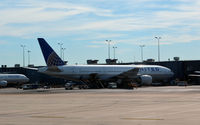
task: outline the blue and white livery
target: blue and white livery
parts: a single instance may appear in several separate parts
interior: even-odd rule
[[[39,43],[45,60],[47,65],[47,67],[45,67],[39,68],[39,72],[40,72],[57,77],[63,78],[68,80],[83,81],[94,81],[98,80],[99,81],[112,82],[116,82],[120,84],[122,82],[131,82],[136,81],[142,84],[151,84],[153,80],[154,81],[166,81],[170,79],[173,75],[173,72],[168,68],[162,66],[154,65],[65,65],[64,62],[55,52],[48,44],[43,38],[38,38]]]

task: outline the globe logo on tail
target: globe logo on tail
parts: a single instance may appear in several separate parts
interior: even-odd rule
[[[49,56],[47,62],[47,66],[57,66],[64,65],[64,63],[57,54],[53,51]]]

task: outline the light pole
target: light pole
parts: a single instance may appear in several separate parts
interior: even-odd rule
[[[113,45],[114,56],[114,60],[115,58],[115,49],[118,47],[114,46]]]
[[[145,47],[145,45],[140,45],[141,49],[141,62],[143,62],[143,47]]]
[[[161,37],[155,37],[158,41],[158,62],[160,62],[160,41]]]
[[[32,51],[28,50],[27,53],[28,51],[28,65],[30,65],[30,52]]]
[[[60,47],[60,58],[62,58],[62,47],[63,43],[58,43],[58,44]]]
[[[64,52],[66,49],[67,48],[62,48],[62,51],[63,55],[62,53],[63,57],[63,62],[64,60]]]
[[[21,45],[21,46],[23,49],[23,67],[25,67],[25,48],[26,46],[25,45]]]
[[[106,40],[106,41],[108,44],[108,59],[110,59],[110,46],[111,40]]]

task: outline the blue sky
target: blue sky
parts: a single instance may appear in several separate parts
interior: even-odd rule
[[[59,47],[58,42],[62,42],[65,49],[65,59],[71,64],[86,64],[86,59],[98,59],[100,63],[103,63],[108,56],[106,40],[112,40],[111,46],[117,46],[116,52],[116,56],[119,60],[124,62],[141,61],[140,49],[139,45],[146,45],[144,48],[144,59],[151,58],[157,59],[157,40],[153,37],[158,36],[163,37],[160,41],[161,55],[161,61],[172,60],[174,56],[179,56],[183,60],[200,60],[200,7],[200,0],[116,0],[59,0],[59,2],[55,0],[19,0],[15,1],[11,0],[0,0],[0,65],[5,65],[12,66],[17,63],[22,65],[22,49],[21,44],[26,45],[26,65],[27,63],[27,50],[31,50],[31,63],[35,65],[46,65],[36,38],[41,37],[45,38],[59,55]],[[111,49],[111,58],[113,58],[113,49]]]

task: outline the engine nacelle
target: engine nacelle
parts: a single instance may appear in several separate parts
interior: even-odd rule
[[[0,81],[0,87],[4,87],[7,86],[7,81],[3,80],[4,81]]]
[[[142,75],[139,77],[139,81],[141,85],[151,85],[152,83],[152,76],[148,75]]]

